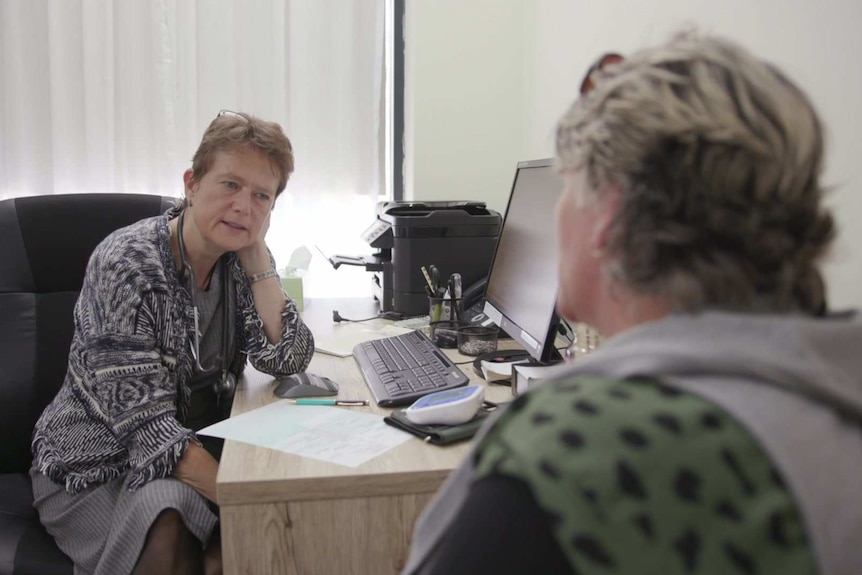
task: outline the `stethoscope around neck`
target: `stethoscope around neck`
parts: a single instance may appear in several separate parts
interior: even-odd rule
[[[236,376],[229,371],[229,355],[230,331],[229,280],[223,272],[221,279],[222,301],[222,331],[221,352],[219,358],[219,367],[220,375],[212,385],[213,391],[219,398],[232,396],[236,387]],[[214,367],[205,368],[200,362],[200,330],[199,309],[197,303],[197,286],[194,272],[188,261],[184,243],[183,232],[185,208],[179,214],[177,225],[177,235],[180,258],[183,273],[187,275],[190,283],[190,294],[193,312],[194,332],[193,336],[189,341],[190,349],[195,368],[201,373],[213,371]],[[225,271],[221,259],[215,265],[222,265],[222,271]]]

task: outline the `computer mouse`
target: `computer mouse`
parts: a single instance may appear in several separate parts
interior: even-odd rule
[[[281,378],[274,390],[274,394],[281,398],[300,398],[305,397],[328,396],[336,395],[338,392],[338,385],[333,381],[326,377],[306,372],[301,372]]]

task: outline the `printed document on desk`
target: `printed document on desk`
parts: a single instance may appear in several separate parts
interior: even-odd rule
[[[316,351],[340,357],[348,357],[352,355],[352,350],[356,345],[365,341],[380,339],[404,334],[414,330],[389,324],[382,326],[369,326],[356,323],[334,325],[330,331],[323,333],[314,333]]]
[[[336,407],[300,406],[281,400],[233,417],[200,430],[198,434],[239,441],[351,467],[356,467],[394,447],[410,440],[413,436],[386,425],[380,416],[362,412],[358,409],[347,409]]]
[[[512,384],[513,394],[517,396],[527,392],[529,388],[533,387],[545,381],[561,375],[570,369],[572,365],[562,362],[557,364],[542,366],[523,364],[517,364],[513,366],[513,371]]]

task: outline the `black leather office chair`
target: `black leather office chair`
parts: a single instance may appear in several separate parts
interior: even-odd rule
[[[0,575],[48,575],[73,573],[72,563],[57,547],[41,525],[32,506],[33,499],[28,473],[31,463],[30,443],[33,426],[44,408],[54,397],[64,379],[73,330],[72,311],[82,284],[86,264],[94,247],[112,231],[144,218],[162,214],[175,200],[158,196],[133,194],[71,194],[19,198],[0,201],[0,439]]]

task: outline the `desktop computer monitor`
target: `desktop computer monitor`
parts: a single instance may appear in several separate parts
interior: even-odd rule
[[[560,359],[555,343],[559,319],[555,308],[558,285],[557,272],[557,244],[555,234],[555,205],[563,190],[562,178],[558,175],[551,159],[519,162],[516,170],[508,204],[490,270],[485,296],[485,314],[524,348],[537,363],[551,363]]]

